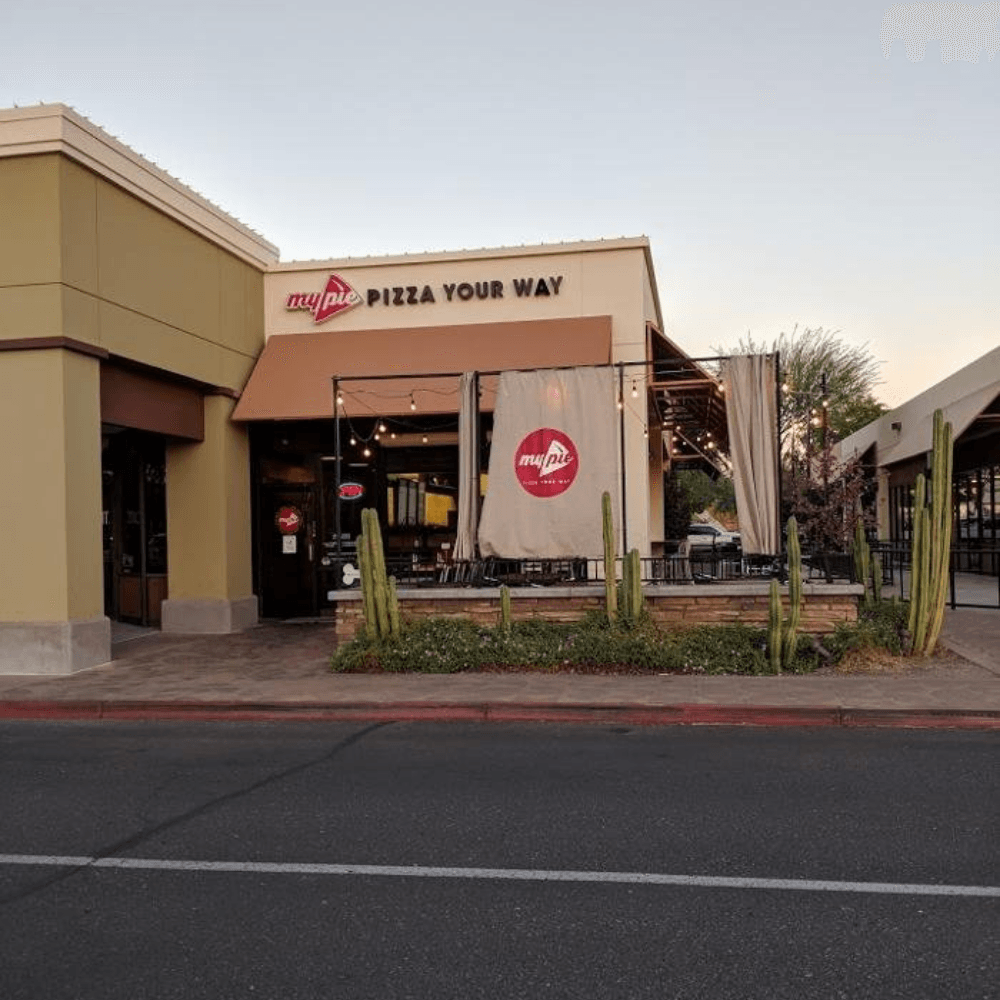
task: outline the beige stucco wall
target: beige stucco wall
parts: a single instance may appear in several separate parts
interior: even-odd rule
[[[101,510],[99,363],[96,359],[61,350],[9,352],[0,356],[0,448],[5,468],[0,485],[0,609],[0,622],[46,622],[88,619],[103,613]]]
[[[552,247],[485,251],[479,253],[423,254],[402,258],[371,258],[280,264],[266,275],[264,303],[268,336],[287,333],[471,324],[581,316],[611,315],[615,350],[623,352],[644,344],[644,241],[634,240],[612,249],[580,249]],[[289,293],[322,290],[330,273],[341,275],[361,294],[364,303],[317,325],[308,312],[284,308]],[[427,284],[433,291],[435,302],[410,305],[367,304],[367,289],[415,286],[420,290]],[[503,282],[503,297],[447,301],[443,285],[495,281]],[[563,277],[557,295],[518,297],[512,287],[513,278],[548,278]]]

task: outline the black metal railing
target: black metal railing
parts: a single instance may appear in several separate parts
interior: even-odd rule
[[[963,607],[1000,608],[1000,545],[979,545],[961,544],[952,547],[949,560],[949,584],[948,603],[952,608]],[[908,599],[911,591],[911,549],[909,545],[880,543],[872,549],[879,553],[883,568],[883,581],[904,599]]]

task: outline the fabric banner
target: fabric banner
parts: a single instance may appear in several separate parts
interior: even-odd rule
[[[620,491],[619,423],[615,391],[615,375],[611,366],[502,373],[499,377],[488,482],[479,533],[481,555],[505,558],[603,558],[601,495],[606,490],[612,497],[615,526],[619,525]]]
[[[776,391],[776,359],[768,354],[729,357],[723,365],[723,381],[726,398],[727,418],[735,495],[743,552],[748,555],[778,555],[781,550],[779,515],[779,456]]]

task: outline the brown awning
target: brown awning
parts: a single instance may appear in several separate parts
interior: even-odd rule
[[[410,414],[411,395],[422,413],[457,413],[457,379],[407,378],[424,373],[509,370],[610,363],[611,357],[611,316],[576,318],[466,325],[275,335],[267,341],[233,414],[234,420],[301,419],[331,418],[333,414],[332,377],[341,378],[346,412],[353,416],[371,415],[386,416]],[[492,391],[484,385],[482,409],[492,409]],[[361,376],[397,375],[401,378],[351,381]]]

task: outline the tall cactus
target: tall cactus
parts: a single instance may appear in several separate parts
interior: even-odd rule
[[[911,557],[911,603],[909,621],[913,653],[928,656],[936,647],[942,625],[948,585],[952,526],[951,488],[953,465],[952,425],[944,421],[943,410],[937,409],[933,416],[932,472],[929,492],[924,475],[917,476],[914,494],[914,530]]]
[[[915,640],[918,621],[921,617],[921,603],[926,595],[926,584],[923,557],[925,546],[925,504],[926,482],[924,475],[920,473],[915,481],[913,497],[913,521],[911,551],[911,560],[910,608],[908,622],[908,632]]]
[[[931,519],[933,533],[933,546],[931,557],[933,578],[928,612],[929,616],[924,651],[924,655],[930,655],[936,647],[942,626],[949,579],[951,539],[952,535],[952,488],[953,456],[952,425],[944,420],[943,411],[939,409],[934,413]]]
[[[784,626],[782,642],[782,660],[786,666],[790,666],[795,659],[797,647],[797,631],[800,623],[803,598],[801,552],[796,519],[791,516],[787,523],[789,614]]]
[[[855,523],[853,550],[855,569],[855,574],[857,581],[862,583],[864,591],[864,602],[866,606],[871,605],[872,601],[872,595],[870,587],[871,565],[871,556],[870,547],[865,534],[861,518]]]
[[[616,557],[612,508],[610,495],[606,490],[602,495],[602,522],[603,532],[606,611],[609,621],[616,621],[618,614],[616,576]]]
[[[356,539],[356,549],[360,575],[365,636],[370,640],[378,639],[371,561],[368,552],[367,540],[364,533]]]
[[[401,630],[401,626],[397,590],[397,582],[395,576],[388,577],[389,599],[389,621],[390,633],[394,636],[398,636]]]
[[[511,604],[510,591],[508,586],[505,584],[500,587],[500,623],[502,632],[507,636],[511,630]]]
[[[780,589],[777,580],[772,578],[770,586],[769,601],[768,650],[772,671],[776,674],[781,674],[782,642],[782,613]]]
[[[398,604],[395,578],[387,578],[381,534],[375,509],[367,508],[362,511],[362,534],[357,541],[357,546],[366,629],[369,638],[379,640],[399,633],[400,627]]]
[[[629,624],[635,623],[641,613],[643,602],[643,597],[641,585],[641,561],[638,549],[632,549],[626,556],[623,562],[622,600],[620,610],[621,618]]]

